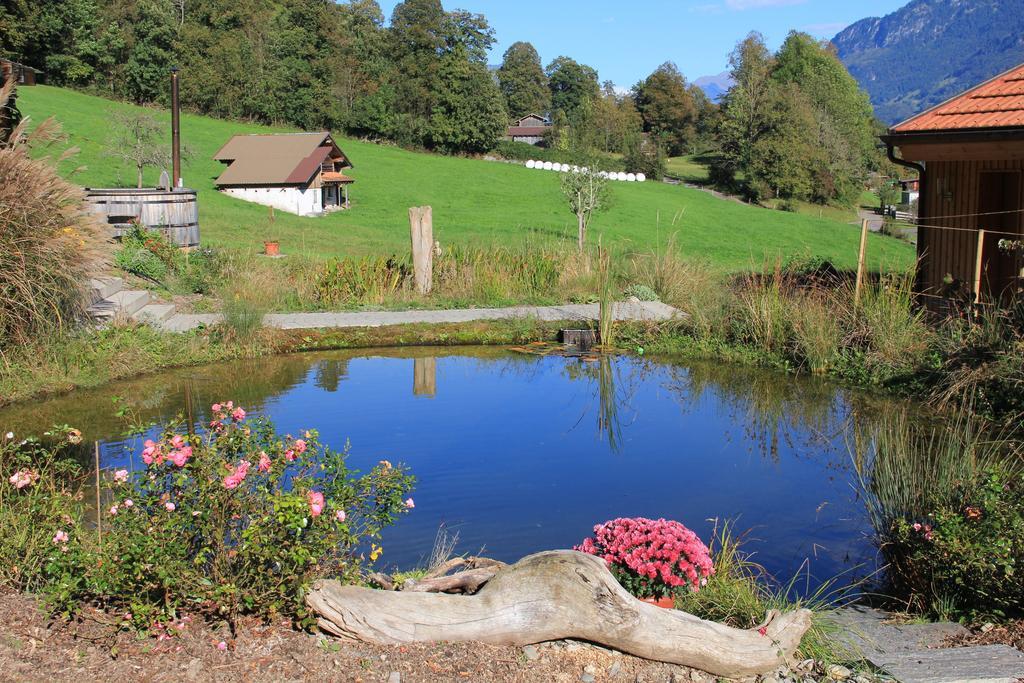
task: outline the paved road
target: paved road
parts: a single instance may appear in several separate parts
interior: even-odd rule
[[[531,318],[543,321],[586,321],[598,319],[599,304],[572,304],[563,306],[459,309],[363,312],[334,312],[267,314],[263,320],[264,326],[282,329],[306,329],[374,327],[419,323],[460,323],[484,320]],[[615,304],[613,313],[616,321],[663,321],[686,316],[683,312],[662,302],[623,302]],[[224,319],[220,314],[177,314],[161,324],[164,330],[181,332],[219,323]]]

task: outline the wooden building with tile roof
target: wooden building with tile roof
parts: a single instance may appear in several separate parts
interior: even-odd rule
[[[933,301],[967,300],[977,303],[1006,301],[1022,288],[1024,208],[1024,63],[949,100],[896,125],[883,137],[893,161],[919,170],[921,182],[918,217],[919,291]]]
[[[300,215],[319,215],[329,210],[349,207],[348,187],[355,180],[341,172],[353,165],[328,132],[235,135],[214,155],[214,159],[228,165],[215,181],[217,188],[226,194]]]

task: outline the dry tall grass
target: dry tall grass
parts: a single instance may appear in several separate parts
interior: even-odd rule
[[[86,285],[88,277],[104,254],[105,239],[101,228],[85,209],[81,190],[58,176],[54,164],[72,154],[70,150],[57,159],[29,155],[29,149],[41,150],[58,138],[59,128],[50,120],[44,121],[29,134],[26,119],[15,127],[7,142],[0,147],[0,305],[0,358],[6,358],[5,351],[16,345],[30,345],[41,335],[65,329],[80,318],[88,302]],[[13,82],[0,88],[0,108],[4,107],[13,92]]]

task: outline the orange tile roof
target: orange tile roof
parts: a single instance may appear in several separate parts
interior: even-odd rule
[[[895,133],[1017,127],[1024,127],[1024,63],[947,101],[894,126],[890,132]]]

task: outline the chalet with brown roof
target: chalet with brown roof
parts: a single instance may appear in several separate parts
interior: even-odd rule
[[[507,131],[506,138],[513,141],[522,142],[533,145],[539,144],[543,141],[545,133],[550,129],[551,125],[550,121],[546,118],[537,114],[529,114],[514,121]]]
[[[351,162],[337,145],[329,132],[235,135],[212,157],[228,166],[214,182],[218,189],[225,194],[303,216],[321,215],[327,211],[349,207],[348,187],[355,180],[341,172],[352,167]]]
[[[919,267],[918,288],[931,308],[945,308],[955,299],[984,303],[1004,301],[1021,290],[1024,253],[1021,248],[1024,223],[1024,63],[945,102],[892,127],[882,139],[888,146],[892,161],[918,170],[920,178],[918,242]]]

